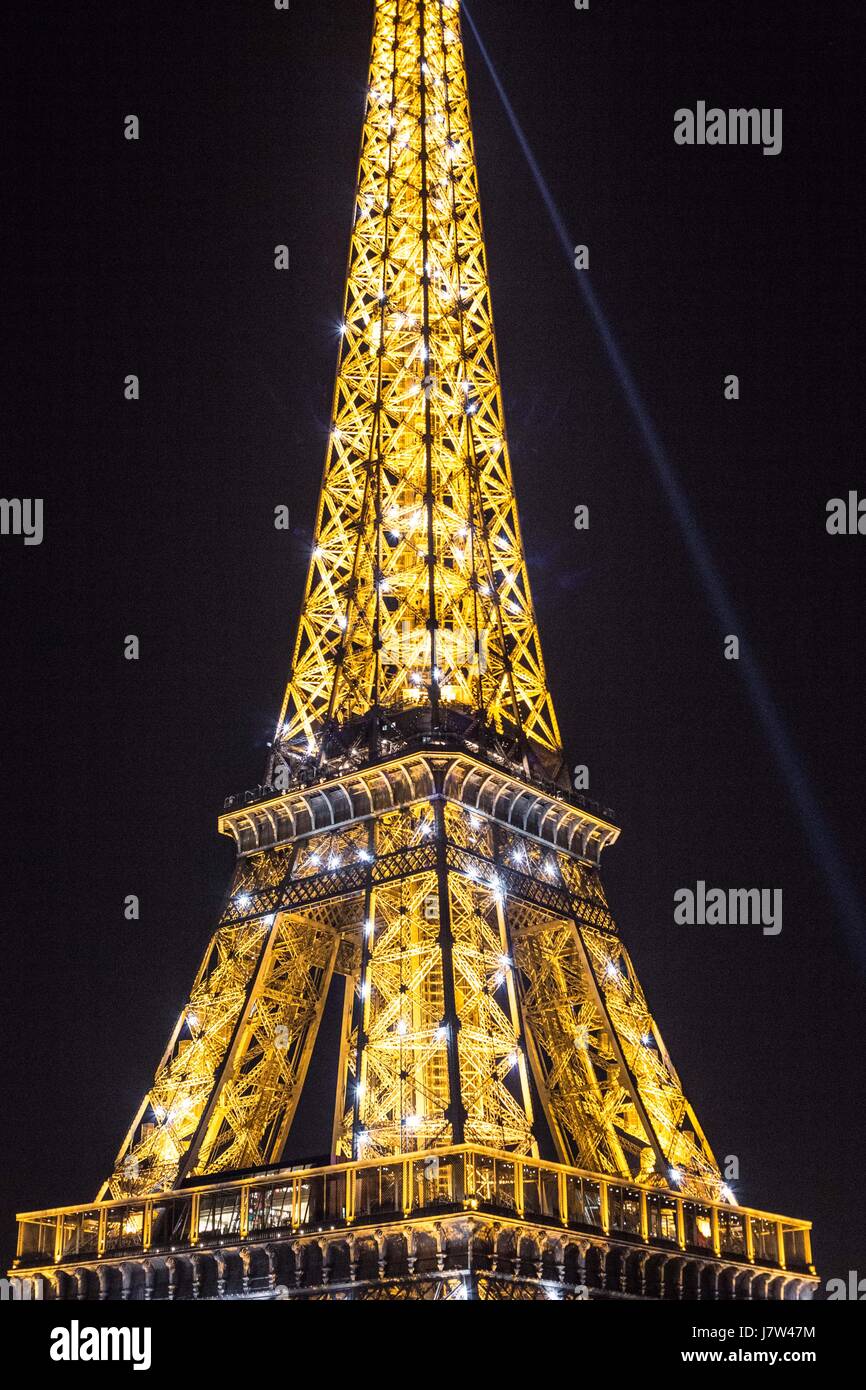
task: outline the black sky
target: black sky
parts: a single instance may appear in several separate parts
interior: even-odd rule
[[[258,783],[289,662],[321,472],[335,364],[372,11],[364,0],[294,0],[287,15],[262,0],[201,5],[117,1],[88,7],[16,5],[8,97],[13,139],[4,182],[8,215],[3,495],[45,497],[45,541],[38,548],[0,537],[0,619],[3,641],[2,799],[5,1063],[0,1245],[10,1254],[14,1210],[90,1200],[105,1175],[183,1004],[227,886],[233,853],[214,828],[225,795]],[[593,282],[665,441],[862,896],[864,537],[828,537],[823,523],[827,498],[863,489],[862,84],[853,4],[782,0],[593,0],[589,14],[562,0],[472,0],[472,12],[574,239],[590,247]],[[590,765],[591,793],[615,808],[624,833],[604,866],[612,906],[673,1059],[717,1156],[739,1155],[741,1202],[815,1220],[815,1256],[824,1277],[866,1268],[864,1232],[863,968],[764,737],[737,666],[722,659],[722,638],[489,77],[467,32],[470,87],[509,435],[541,638],[570,759]],[[673,111],[697,103],[783,108],[784,152],[675,146]],[[784,890],[784,931],[774,939],[754,927],[675,927],[672,894],[696,883]],[[302,1117],[310,1152],[323,1149],[331,1097]],[[126,373],[141,376],[142,401],[123,402]],[[140,635],[142,660],[123,661],[124,634]],[[292,508],[289,537],[271,524],[277,503]],[[739,374],[743,399],[723,401],[722,378]],[[273,270],[273,245],[290,245],[290,272]],[[123,897],[140,895],[141,922],[124,921]],[[141,141],[123,140],[123,117],[140,115]],[[590,532],[573,530],[575,504],[590,505]]]

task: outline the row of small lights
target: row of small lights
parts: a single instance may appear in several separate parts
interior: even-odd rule
[[[481,883],[492,889],[497,901],[505,896],[500,876],[494,873],[488,880],[474,866],[470,866],[465,876],[474,883]],[[433,822],[426,818],[420,820],[417,825],[418,834],[422,839],[429,838],[434,832]],[[520,845],[511,853],[511,862],[515,863],[520,859],[527,865],[529,856],[524,845]],[[365,848],[357,849],[357,862],[371,864],[375,862],[375,855]],[[326,867],[330,870],[342,867],[342,859],[331,850],[327,858]],[[253,900],[249,894],[241,893],[234,898],[236,906],[245,910]],[[545,876],[552,880],[557,879],[558,873],[555,863],[549,859],[544,866]],[[322,866],[322,856],[315,851],[309,855],[307,862],[314,867]],[[483,822],[474,814],[469,817],[470,828],[477,833]],[[607,970],[608,975],[615,979],[618,975],[616,966],[610,961]],[[273,913],[263,919],[269,924],[273,923]]]

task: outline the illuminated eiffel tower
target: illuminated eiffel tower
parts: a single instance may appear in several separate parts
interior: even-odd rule
[[[810,1224],[736,1207],[673,1067],[608,908],[597,865],[619,831],[598,809],[571,793],[545,673],[520,535],[501,397],[457,0],[377,0],[332,427],[292,669],[263,787],[228,802],[219,829],[234,839],[239,859],[223,913],[166,1050],[95,1204],[22,1215],[16,1276],[43,1275],[55,1297],[544,1298],[811,1297]],[[328,996],[338,990],[343,1014],[330,1091],[317,1097],[333,1116],[331,1153],[319,1162],[288,1166],[284,1157]]]

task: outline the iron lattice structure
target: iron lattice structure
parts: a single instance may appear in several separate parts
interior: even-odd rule
[[[280,1167],[330,990],[342,989],[342,1025],[333,1088],[332,1165],[361,1185],[363,1174],[454,1150],[538,1159],[544,1142],[565,1170],[593,1174],[602,1195],[612,1181],[636,1185],[644,1240],[651,1237],[655,1196],[671,1203],[668,1236],[687,1248],[684,1202],[704,1203],[716,1253],[723,1250],[718,1204],[732,1201],[654,1022],[607,903],[597,868],[602,851],[619,833],[607,817],[569,793],[527,577],[506,439],[457,0],[377,0],[332,425],[312,554],[291,672],[263,787],[227,806],[219,827],[236,841],[238,862],[222,916],[162,1060],[97,1200],[96,1258],[111,1238],[113,1211],[124,1210],[147,1251],[166,1209],[163,1195]],[[465,1207],[490,1199],[476,1159],[457,1185]],[[201,1239],[202,1196],[170,1247]],[[413,1211],[411,1163],[401,1180],[403,1218]],[[560,1221],[570,1221],[565,1176],[556,1176]],[[303,1226],[300,1195],[286,1220],[293,1230]],[[57,1248],[66,1259],[66,1218],[58,1217]],[[602,1230],[612,1221],[606,1195],[597,1202]],[[249,1193],[231,1235],[243,1238]],[[417,1296],[399,1281],[381,1296]],[[350,1225],[354,1197],[333,1215]]]
[[[386,710],[428,707],[434,726],[443,710],[465,710],[491,730],[556,763],[561,743],[547,686],[522,548],[506,437],[457,4],[377,3],[374,36],[330,439],[313,550],[292,670],[279,726],[280,752],[287,758],[311,756],[319,766],[330,746],[322,731],[357,726],[356,738],[380,741],[377,721]]]

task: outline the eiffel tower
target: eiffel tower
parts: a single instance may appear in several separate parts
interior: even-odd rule
[[[238,861],[223,913],[152,1081],[95,1203],[20,1215],[15,1280],[42,1278],[51,1298],[518,1299],[811,1298],[815,1282],[808,1222],[739,1208],[686,1097],[612,917],[598,871],[601,854],[619,835],[608,814],[571,791],[545,672],[521,539],[503,412],[457,0],[377,0],[330,441],[291,672],[263,785],[227,802],[218,827],[236,843]],[[331,1152],[311,1163],[285,1159],[327,999],[342,1010],[329,1091],[316,1097],[331,1117]]]

